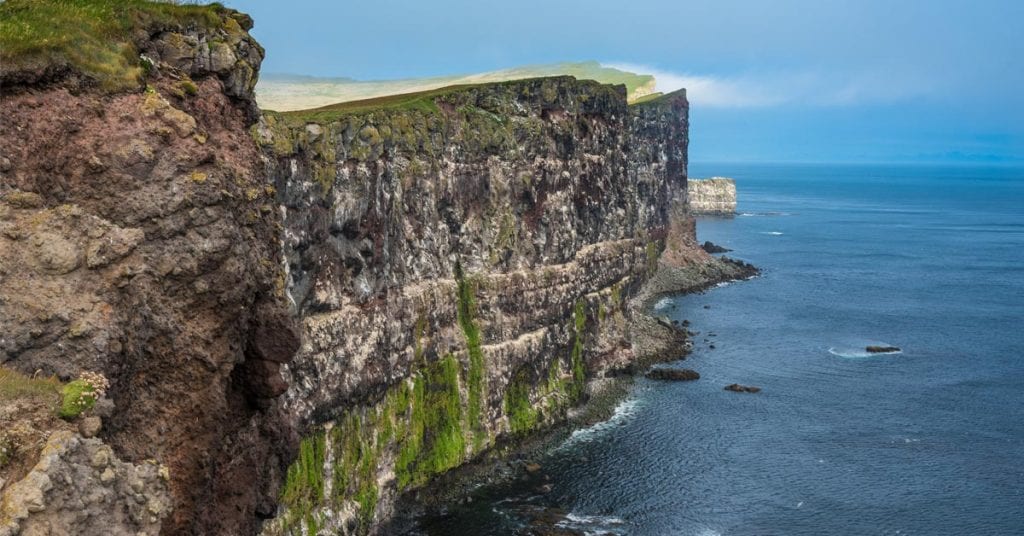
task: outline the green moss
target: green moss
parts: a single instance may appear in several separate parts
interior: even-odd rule
[[[467,377],[467,418],[472,436],[474,451],[480,449],[486,440],[487,433],[483,422],[484,378],[484,360],[480,332],[474,321],[474,316],[476,308],[473,282],[467,279],[461,267],[461,263],[457,262],[455,268],[458,295],[457,318],[466,341],[469,363]]]
[[[196,96],[198,93],[198,86],[190,79],[185,78],[179,82],[179,87],[184,95],[191,96]]]
[[[459,390],[459,363],[451,354],[430,365],[414,377],[408,423],[404,436],[399,438],[399,452],[395,468],[399,489],[423,484],[432,476],[446,471],[462,462],[465,454],[465,439],[462,406]]]
[[[648,273],[653,274],[656,270],[661,248],[659,241],[652,241],[647,243],[646,247],[647,269]]]
[[[430,432],[421,464],[421,471],[430,474],[438,474],[458,465],[463,459],[465,448],[465,441],[462,428],[462,406],[459,392],[458,363],[454,356],[448,355],[426,371],[428,388],[426,395],[425,429]]]
[[[585,370],[585,365],[583,360],[584,338],[584,332],[586,320],[585,305],[584,301],[581,299],[576,302],[574,310],[575,335],[570,359],[573,375],[573,383],[570,392],[574,399],[578,399],[582,394],[585,384],[586,377]]]
[[[87,381],[79,379],[68,383],[61,390],[61,404],[57,414],[62,418],[69,420],[76,418],[84,412],[90,410],[95,405],[96,399],[94,386]]]
[[[374,485],[361,487],[354,497],[359,506],[359,517],[364,527],[368,527],[372,523],[379,497],[379,493],[378,488]]]
[[[0,62],[9,70],[52,64],[66,64],[97,81],[104,89],[117,90],[138,87],[144,70],[132,41],[134,31],[163,27],[195,25],[212,28],[222,27],[223,6],[216,4],[205,6],[146,0],[8,0],[0,4]]]
[[[426,382],[422,375],[416,375],[413,379],[413,386],[409,398],[410,409],[407,421],[406,434],[401,438],[399,451],[395,466],[395,471],[399,489],[403,489],[412,485],[419,481],[416,464],[423,446],[425,418]]]
[[[285,521],[287,525],[292,526],[302,521],[308,524],[315,521],[313,510],[321,504],[324,498],[324,463],[326,451],[326,437],[323,431],[301,440],[298,459],[289,467],[282,493],[281,501],[289,510]]]
[[[522,435],[535,428],[539,421],[540,414],[530,401],[530,393],[532,382],[527,367],[522,367],[513,375],[504,397],[504,408],[509,421],[510,432],[515,435]]]

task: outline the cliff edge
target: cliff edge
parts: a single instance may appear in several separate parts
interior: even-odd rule
[[[687,200],[688,104],[684,90],[627,105],[625,88],[560,77],[454,87],[286,113],[258,112],[252,94],[264,50],[246,33],[253,21],[229,8],[131,0],[109,3],[9,0],[0,5],[0,86],[0,324],[0,372],[38,391],[0,389],[0,421],[31,405],[44,431],[17,435],[16,464],[0,460],[3,530],[89,531],[100,518],[114,534],[364,534],[380,530],[399,496],[488,451],[504,448],[564,420],[569,410],[587,401],[601,380],[686,351],[682,334],[644,314],[651,295],[695,288],[738,274],[697,248]],[[77,384],[80,407],[57,420],[49,405]],[[73,489],[60,482],[70,473],[86,475]],[[68,498],[97,497],[87,505]]]

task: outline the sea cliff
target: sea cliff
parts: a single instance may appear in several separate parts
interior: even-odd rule
[[[565,419],[568,410],[586,401],[601,378],[685,352],[683,334],[644,314],[652,297],[747,274],[746,267],[710,257],[696,246],[693,220],[687,210],[688,105],[684,90],[627,106],[625,88],[561,77],[459,87],[287,113],[259,112],[251,95],[264,52],[248,34],[252,19],[226,8],[125,2],[127,28],[89,45],[112,48],[130,59],[113,74],[65,50],[13,58],[0,73],[0,183],[1,319],[0,365],[26,375],[54,375],[58,385],[86,372],[102,374],[111,384],[90,414],[102,416],[102,429],[57,422],[18,439],[17,463],[0,466],[5,483],[0,520],[11,533],[38,525],[73,532],[90,509],[64,498],[63,484],[20,485],[54,475],[42,452],[60,451],[66,464],[96,473],[85,491],[105,489],[102,508],[124,513],[107,527],[112,533],[213,534],[365,534],[390,518],[397,497],[488,451],[515,443]],[[78,451],[86,447],[115,461],[90,466]],[[136,494],[159,505],[140,515]],[[1,9],[23,9],[28,3],[9,0]],[[104,477],[107,466],[131,482]]]

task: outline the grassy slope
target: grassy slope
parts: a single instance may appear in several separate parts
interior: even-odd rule
[[[204,6],[142,0],[6,0],[0,4],[0,66],[8,72],[24,69],[37,69],[46,65],[67,65],[94,79],[105,89],[114,90],[136,86],[142,71],[138,54],[131,42],[133,30],[168,24],[197,24],[212,27],[222,24],[218,13],[223,7],[219,4]]]
[[[602,66],[596,62],[582,62],[527,66],[471,75],[385,81],[360,81],[306,77],[282,76],[268,76],[261,79],[256,89],[258,102],[262,108],[280,111],[291,111],[323,107],[334,103],[369,100],[390,95],[422,93],[446,87],[497,82],[551,76],[570,75],[580,79],[593,80],[607,84],[626,84],[628,97],[631,101],[653,90],[654,80],[652,76],[632,73]]]

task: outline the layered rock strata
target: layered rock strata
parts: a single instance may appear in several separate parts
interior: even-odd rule
[[[688,248],[695,243],[691,226],[671,222],[673,207],[682,211],[686,188],[687,102],[682,91],[630,108],[623,89],[564,77],[485,85],[370,103],[354,103],[299,113],[269,114],[257,129],[283,206],[288,294],[303,324],[303,347],[287,368],[286,404],[305,431],[300,457],[290,470],[280,516],[264,533],[363,533],[388,515],[394,497],[490,448],[563,419],[567,409],[585,399],[588,380],[613,373],[673,344],[678,357],[681,341],[663,326],[640,317],[629,301],[657,269],[666,242]],[[638,324],[646,331],[666,330],[662,338],[633,337]]]

